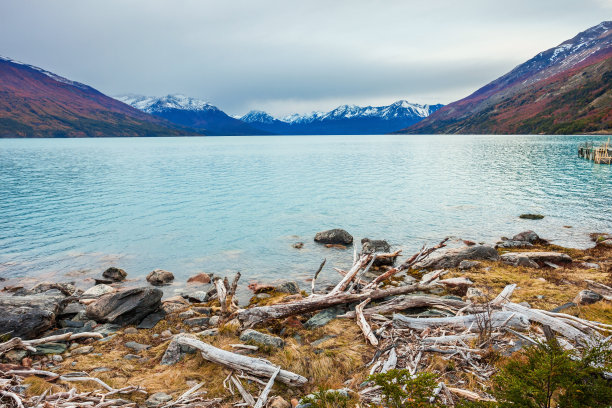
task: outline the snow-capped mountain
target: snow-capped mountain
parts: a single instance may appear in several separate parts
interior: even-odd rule
[[[169,95],[162,97],[153,97],[129,94],[115,97],[116,99],[144,112],[160,117],[174,123],[192,128],[204,130],[207,135],[250,135],[267,134],[267,132],[259,130],[238,119],[229,116],[221,110],[204,100],[185,96],[180,94]]]
[[[261,111],[251,111],[240,119],[256,128],[278,134],[373,134],[388,133],[416,123],[439,109],[443,105],[422,105],[410,103],[404,100],[400,100],[390,105],[376,107],[370,106],[362,107],[354,105],[342,105],[328,112],[314,112],[307,114],[292,114],[279,119]]]

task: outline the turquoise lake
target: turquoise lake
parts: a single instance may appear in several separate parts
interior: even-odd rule
[[[85,287],[109,265],[124,268],[132,279],[141,280],[150,271],[159,267],[174,272],[178,288],[192,274],[202,271],[223,275],[241,271],[246,282],[296,279],[304,284],[325,257],[329,260],[323,279],[337,279],[330,266],[346,267],[352,260],[352,250],[328,249],[312,242],[315,232],[336,227],[348,230],[358,243],[361,238],[385,239],[408,255],[425,243],[434,243],[447,236],[491,243],[529,228],[558,244],[579,247],[590,246],[588,232],[612,232],[612,165],[598,165],[577,157],[577,144],[587,140],[605,140],[596,136],[302,136],[93,139],[0,139],[0,277],[7,279],[34,277],[73,281]],[[546,217],[540,221],[519,220],[520,213],[540,213]],[[302,250],[292,248],[293,242],[305,242]]]

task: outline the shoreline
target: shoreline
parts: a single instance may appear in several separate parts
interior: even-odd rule
[[[403,331],[393,313],[402,313],[412,326],[411,316],[432,323],[437,319],[452,319],[461,307],[489,302],[510,284],[518,284],[511,300],[527,309],[529,323],[523,332],[535,338],[542,336],[540,323],[528,311],[557,309],[590,321],[612,324],[612,308],[609,300],[601,299],[582,305],[568,305],[584,290],[597,291],[597,285],[610,286],[612,282],[612,235],[594,233],[594,246],[587,249],[565,248],[550,244],[529,230],[492,247],[469,242],[462,248],[436,248],[418,264],[409,264],[411,254],[389,254],[375,240],[371,251],[362,250],[350,271],[338,274],[339,283],[329,285],[316,285],[316,295],[311,295],[311,288],[290,281],[277,285],[249,286],[253,293],[248,305],[239,306],[233,299],[237,285],[246,285],[235,277],[200,276],[201,283],[191,295],[164,298],[156,286],[150,285],[130,290],[118,290],[109,277],[87,295],[62,284],[0,292],[0,302],[25,297],[29,299],[55,299],[56,312],[43,329],[37,328],[22,336],[23,340],[76,332],[95,333],[92,338],[58,341],[42,347],[43,355],[16,347],[1,353],[0,371],[37,369],[64,376],[75,371],[97,378],[114,390],[124,389],[120,399],[149,406],[183,406],[178,399],[184,392],[201,383],[207,394],[196,396],[202,406],[230,406],[245,398],[233,385],[231,393],[227,383],[232,374],[226,365],[207,361],[184,342],[194,339],[244,357],[261,357],[307,380],[304,384],[287,386],[277,381],[271,393],[278,408],[294,405],[319,388],[342,390],[353,401],[376,401],[376,390],[367,392],[369,371],[379,370],[390,357],[389,339]],[[467,398],[460,391],[472,392],[479,398],[488,398],[485,385],[491,375],[480,378],[464,366],[465,358],[452,358],[454,370],[441,367],[443,352],[420,350],[418,362],[415,344],[422,340],[425,329],[409,328],[410,338],[397,347],[396,367],[432,372],[452,389],[454,402]],[[75,383],[64,377],[50,381],[48,377],[24,375],[19,382],[18,397],[29,402],[48,389],[47,397],[75,386],[79,392],[98,390],[101,386],[91,380]],[[133,291],[130,305],[139,304],[117,318],[111,298]],[[242,385],[256,397],[268,378],[242,378]],[[518,347],[517,338],[505,332],[496,341],[502,353]],[[354,300],[315,307],[302,305],[342,296]],[[392,264],[374,265],[374,259],[399,258]],[[172,398],[156,405],[149,399],[160,391],[160,399]],[[448,335],[433,326],[427,336]],[[278,312],[296,307],[296,313]],[[173,346],[178,352],[168,355]],[[484,348],[471,353],[486,353]]]

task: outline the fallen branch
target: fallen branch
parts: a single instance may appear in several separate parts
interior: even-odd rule
[[[271,363],[264,359],[250,357],[217,348],[209,344],[183,334],[176,336],[173,341],[180,345],[184,345],[194,347],[201,351],[202,357],[206,360],[250,374],[261,377],[271,377],[275,372],[277,368]],[[284,370],[280,370],[278,374],[278,379],[285,384],[292,386],[299,386],[305,384],[308,380],[301,376],[292,372]]]
[[[355,307],[355,312],[357,319],[357,323],[366,338],[374,347],[378,347],[378,340],[372,331],[371,327],[366,320],[363,313],[363,308],[371,301],[370,297]]]
[[[458,300],[440,298],[442,297],[423,295],[412,295],[410,296],[404,296],[395,298],[380,304],[363,310],[364,315],[380,314],[384,314],[401,311],[407,309],[425,307],[435,307],[442,308],[447,310],[456,311],[469,305],[468,303]],[[341,318],[354,318],[356,313],[352,311],[339,316]]]
[[[397,328],[408,328],[418,330],[423,330],[427,328],[433,328],[446,326],[462,330],[466,329],[473,332],[479,331],[477,322],[479,318],[484,318],[483,314],[434,318],[412,318],[397,313],[393,315],[393,325]],[[529,319],[524,315],[519,313],[505,312],[493,312],[490,317],[490,323],[492,328],[498,328],[503,326],[507,326],[519,330],[527,330],[529,327]]]
[[[311,293],[314,294],[315,294],[315,283],[318,276],[322,270],[326,262],[326,258],[324,258],[319,267],[315,273],[311,283]]]
[[[281,370],[279,366],[275,371],[273,375],[271,377],[268,383],[264,389],[261,393],[256,404],[255,404],[254,408],[263,408],[265,404],[267,401],[268,395],[272,388],[274,384],[274,382],[277,376],[280,372]]]

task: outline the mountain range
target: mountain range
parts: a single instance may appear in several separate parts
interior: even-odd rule
[[[434,133],[525,134],[541,133],[552,134],[568,134],[592,132],[609,133],[612,129],[612,21],[605,21],[554,47],[542,52],[463,99],[447,105],[422,121],[397,133],[413,133],[430,134]]]
[[[294,114],[278,119],[262,111],[252,111],[242,117],[236,118],[231,117],[216,107],[205,101],[177,94],[157,98],[137,95],[123,95],[115,97],[120,101],[149,114],[163,118],[176,124],[203,130],[207,135],[253,135],[272,134],[291,135],[324,134],[378,134],[391,132],[418,122],[444,105],[425,105],[413,104],[406,101],[399,101],[387,106],[376,107],[368,106],[344,105],[328,112],[315,112],[308,114]]]
[[[167,121],[149,115],[105,95],[90,86],[64,78],[43,69],[0,56],[0,137],[90,137],[113,136],[169,136],[193,134],[197,132],[177,126]]]

